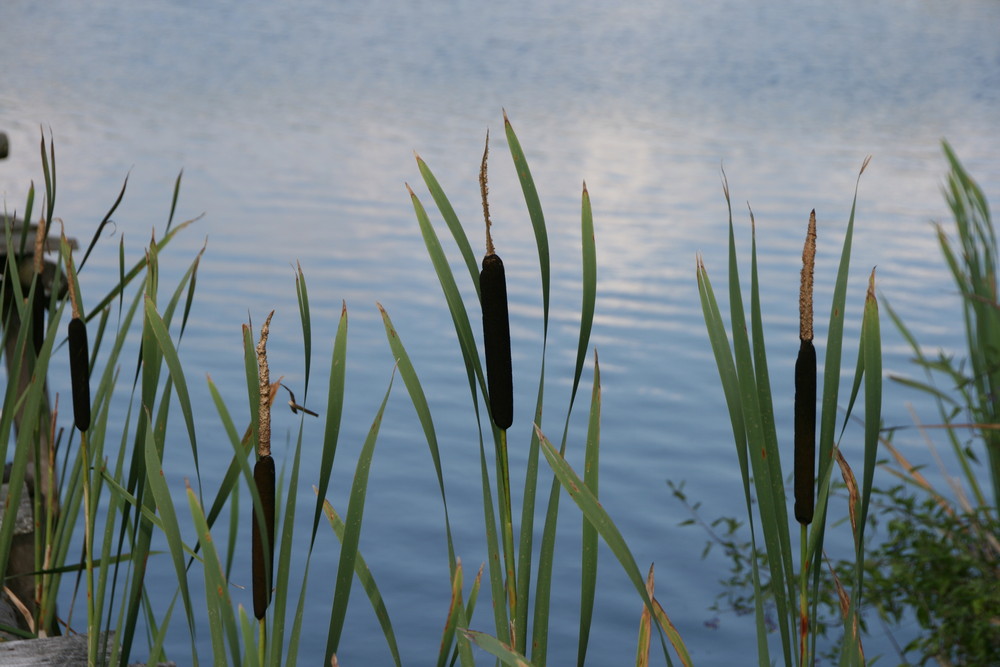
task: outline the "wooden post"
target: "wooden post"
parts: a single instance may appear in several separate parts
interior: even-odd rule
[[[12,280],[18,280],[25,296],[36,273],[34,266],[37,226],[30,224],[26,230],[23,220],[3,218],[4,227],[0,232],[0,309],[6,342],[4,351],[8,382],[16,382],[19,396],[28,389],[34,374],[35,352],[29,343],[18,365],[17,361],[17,341],[22,323],[16,306]],[[19,433],[25,428],[36,430],[37,436],[29,453],[25,479],[29,500],[36,492],[41,494],[41,506],[45,508],[55,482],[55,470],[48,471],[51,418],[47,387],[44,387],[38,424],[23,424],[23,413],[19,410],[14,417],[15,430]],[[17,534],[12,544],[5,578],[10,578],[10,590],[33,616],[37,605],[34,579],[26,577],[10,577],[35,570],[35,542],[33,534]],[[56,266],[49,262],[39,262],[42,289],[47,301],[51,292]],[[47,238],[42,241],[42,249],[47,252],[58,249],[59,239]],[[8,254],[13,254],[13,264],[17,271],[15,276],[7,275]],[[11,229],[10,239],[14,247],[8,249],[6,241],[6,227]],[[41,479],[35,479],[36,460],[41,463]],[[44,516],[34,517],[34,526],[43,526]],[[71,246],[76,247],[75,241],[71,241]]]

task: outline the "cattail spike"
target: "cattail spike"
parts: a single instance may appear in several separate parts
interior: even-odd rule
[[[253,512],[252,537],[252,575],[254,614],[258,621],[264,617],[271,598],[274,545],[275,468],[274,461],[270,455],[264,455],[256,463],[254,469],[254,481],[262,505],[264,526],[266,533],[266,543],[267,555],[265,559],[265,544],[260,531],[260,526],[257,511]]]
[[[70,359],[71,384],[74,412],[74,423],[79,430],[84,432],[89,429],[91,418],[91,408],[89,378],[89,352],[86,326],[80,317],[73,317],[68,326],[68,344]]]
[[[795,499],[794,512],[797,521],[805,526],[812,522],[814,511],[815,481],[815,437],[816,415],[816,354],[812,340],[802,340],[795,366],[794,427],[794,495]]]

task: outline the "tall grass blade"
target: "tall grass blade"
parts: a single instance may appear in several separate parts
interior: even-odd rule
[[[467,639],[471,641],[481,648],[497,658],[501,664],[513,667],[532,667],[532,663],[523,655],[510,646],[487,634],[466,629],[463,633]]]
[[[329,384],[323,447],[318,480],[318,497],[314,515],[309,551],[312,552],[322,511],[322,503],[328,488],[338,442],[341,423],[346,372],[346,358],[348,323],[346,302],[342,302],[342,308],[337,331],[334,341]]]
[[[381,593],[360,551],[358,551],[353,566],[353,571],[366,594],[373,609],[396,665],[401,665],[401,660],[396,639],[390,618]],[[322,507],[324,513],[338,539],[343,544],[345,539],[346,531],[346,525],[328,500],[323,500]]]
[[[349,498],[349,502],[337,574],[324,664],[328,663],[338,650],[352,584],[354,567],[357,558],[361,527],[367,491],[368,476],[383,415],[392,387],[392,379],[389,385],[360,453]]]
[[[161,524],[170,552],[176,575],[190,634],[194,664],[197,665],[196,646],[197,633],[192,604],[187,579],[183,543],[175,510],[161,467],[151,426],[147,420],[147,426],[144,449],[147,469],[152,473],[148,476],[151,491],[161,520]]]
[[[389,345],[395,359],[400,376],[403,380],[421,425],[433,462],[441,495],[444,512],[447,544],[449,557],[449,569],[454,578],[456,564],[456,560],[446,498],[440,455],[436,434],[430,410],[423,390],[411,361],[395,328],[388,314],[381,304],[376,304],[382,317]]]
[[[652,601],[646,591],[645,581],[626,542],[610,517],[584,482],[577,475],[545,436],[539,433],[542,452],[562,486],[581,510],[586,518],[595,528],[621,564],[627,576],[649,609],[654,609]],[[678,653],[683,659],[687,652],[682,641],[678,635]],[[665,659],[669,661],[667,649],[661,633],[661,643]]]
[[[307,287],[304,274],[299,264],[297,262],[295,283],[302,328],[304,352],[304,379],[303,404],[307,404],[311,362],[311,321]]]
[[[205,555],[203,560],[209,631],[212,638],[213,654],[213,664],[218,667],[229,664],[226,655],[226,642],[227,638],[234,665],[240,663],[240,647],[227,582],[222,572],[221,566],[210,531],[195,493],[188,484],[187,489],[188,502],[195,527]]]
[[[581,607],[577,665],[581,667],[585,664],[596,591],[596,582],[598,558],[597,547],[598,534],[596,528],[584,517],[582,529],[581,564]],[[584,482],[594,497],[598,499],[601,401],[601,390],[599,364],[596,349],[594,355],[594,379],[585,452]],[[652,579],[652,569],[648,577]],[[646,646],[648,650],[648,640]]]
[[[469,271],[472,281],[477,293],[477,298],[481,298],[479,283],[479,264],[457,215],[439,183],[424,160],[416,156],[417,165],[423,179],[442,216],[458,246]]]

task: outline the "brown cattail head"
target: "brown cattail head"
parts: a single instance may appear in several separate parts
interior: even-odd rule
[[[816,381],[816,354],[812,340],[802,340],[795,366],[794,427],[794,495],[795,499],[794,512],[797,521],[804,525],[811,523],[814,514],[815,474]]]
[[[799,306],[800,312],[800,340],[813,340],[813,278],[816,249],[816,221],[815,210],[812,210],[809,220],[808,229],[803,251],[803,265],[801,273]]]
[[[493,421],[499,429],[506,429],[511,426],[513,417],[513,395],[509,319],[504,267],[499,255],[489,254],[483,259],[480,277],[480,289],[482,302],[484,341],[490,408]]]
[[[252,527],[252,574],[254,613],[258,621],[264,617],[271,598],[274,544],[275,469],[274,461],[269,454],[259,458],[254,467],[254,481],[262,506],[266,538],[262,537],[258,515],[255,508]],[[265,558],[265,548],[268,552]]]
[[[74,423],[81,432],[89,429],[91,418],[91,408],[89,378],[89,352],[86,326],[80,317],[75,317],[70,320],[68,327],[68,344],[70,360],[71,383],[74,412]]]

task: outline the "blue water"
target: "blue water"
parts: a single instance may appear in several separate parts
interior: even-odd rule
[[[542,429],[558,439],[568,402],[579,318],[580,191],[585,179],[593,202],[598,254],[597,315],[591,344],[599,350],[603,390],[601,495],[643,569],[655,561],[659,595],[699,664],[737,664],[755,645],[749,620],[708,611],[727,561],[716,555],[700,560],[705,534],[677,524],[688,517],[664,483],[683,480],[705,518],[743,515],[738,469],[694,283],[696,253],[701,253],[717,287],[725,283],[727,217],[719,168],[726,169],[743,249],[748,241],[748,200],[756,219],[771,368],[782,432],[789,432],[799,258],[806,219],[814,207],[819,220],[817,319],[824,319],[859,166],[867,154],[875,157],[860,183],[847,332],[855,337],[867,275],[876,264],[879,290],[930,349],[960,350],[959,305],[939,255],[930,220],[948,221],[940,187],[946,168],[938,141],[947,137],[994,203],[1000,199],[1000,41],[1000,5],[992,1],[799,3],[795,8],[744,3],[612,3],[305,2],[283,7],[261,2],[34,3],[9,0],[0,9],[0,128],[10,136],[12,156],[0,164],[0,189],[8,209],[21,208],[30,178],[42,182],[37,152],[40,125],[55,136],[59,173],[57,212],[71,234],[86,242],[129,174],[127,197],[82,277],[85,299],[116,282],[119,236],[133,259],[165,226],[175,176],[184,169],[178,217],[206,215],[164,252],[162,286],[178,278],[207,239],[196,301],[180,348],[197,412],[203,484],[212,490],[230,453],[203,379],[210,374],[240,425],[247,419],[239,324],[275,309],[269,348],[272,372],[304,398],[304,373],[292,265],[299,261],[308,279],[315,345],[307,405],[323,412],[333,336],[343,299],[349,308],[348,398],[330,499],[343,513],[356,457],[394,368],[375,303],[387,308],[427,391],[441,447],[456,548],[470,577],[485,558],[474,417],[450,318],[418,231],[405,182],[431,207],[412,156],[416,150],[434,170],[479,250],[482,221],[476,180],[485,130],[492,129],[491,198],[495,241],[508,269],[517,399],[510,451],[514,482],[522,478],[541,352],[541,295],[533,237],[502,132],[505,107],[527,153],[546,215],[552,252],[552,305],[546,370],[549,389]],[[401,382],[396,381],[375,454],[361,548],[383,592],[406,663],[422,664],[435,654],[447,608],[448,587],[442,510],[431,461]],[[612,554],[603,547],[590,664],[625,664],[633,654],[640,604]],[[575,661],[580,519],[564,496],[553,598],[550,664]],[[314,558],[301,663],[323,651],[338,550],[333,535],[323,532]],[[368,603],[356,588],[340,653],[341,664],[384,664],[390,659]],[[323,422],[307,419],[298,533],[305,546]],[[163,466],[179,501],[193,465],[180,427]],[[588,362],[570,431],[568,459],[580,466],[593,361]],[[935,419],[918,397],[889,384],[884,403],[886,424],[909,424],[908,402]],[[299,420],[279,408],[274,417],[276,458],[287,461]],[[886,372],[911,373],[904,341],[885,324]],[[184,622],[175,617],[168,647],[180,664],[190,660]],[[150,577],[164,607],[173,591],[171,569],[164,561]],[[474,295],[455,249],[446,244],[473,314]],[[927,454],[917,435],[899,437],[915,459]],[[492,629],[485,599],[472,625]],[[51,388],[66,396],[67,383],[56,367]],[[250,591],[233,588],[234,599],[249,605]],[[869,655],[891,650],[877,637]]]

